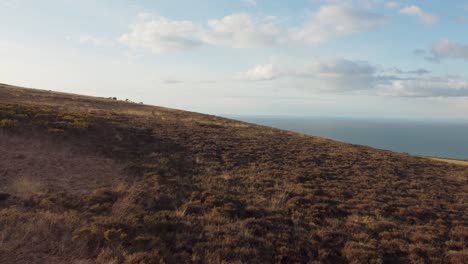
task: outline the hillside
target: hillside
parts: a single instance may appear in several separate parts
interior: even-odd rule
[[[0,263],[406,263],[468,263],[468,167],[368,147],[349,144],[211,116],[103,98],[96,98],[0,85]]]

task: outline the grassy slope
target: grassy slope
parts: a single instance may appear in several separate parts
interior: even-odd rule
[[[58,263],[78,261],[82,263],[270,263],[319,263],[398,263],[411,261],[415,263],[466,263],[468,255],[467,167],[361,146],[352,145],[211,116],[105,99],[19,88],[0,84],[0,248],[0,263]]]

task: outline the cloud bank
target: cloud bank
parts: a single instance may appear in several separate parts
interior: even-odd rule
[[[270,64],[262,66],[258,66],[244,73],[244,81],[257,81],[270,80],[288,76],[291,77],[301,78],[308,81],[306,87],[310,90],[331,93],[354,93],[384,96],[403,97],[468,97],[468,81],[457,76],[436,76],[430,75],[430,71],[422,68],[414,70],[402,70],[395,67],[387,69],[376,66],[366,61],[356,61],[344,59],[332,59],[315,62],[298,68],[279,71],[272,71],[276,67]]]
[[[376,30],[385,24],[387,20],[385,16],[364,10],[358,10],[340,5],[328,5],[320,7],[317,12],[309,13],[299,27],[288,27],[283,24],[284,18],[272,16],[254,15],[247,13],[238,13],[229,15],[219,19],[210,19],[204,24],[197,24],[191,21],[183,20],[173,20],[157,15],[140,14],[135,22],[129,26],[129,31],[120,37],[120,42],[134,49],[139,48],[150,50],[155,53],[160,53],[168,51],[187,51],[202,45],[210,45],[234,48],[249,48],[275,46],[281,44],[304,45],[317,45],[334,38],[351,34]]]

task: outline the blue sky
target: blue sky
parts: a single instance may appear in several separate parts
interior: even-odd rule
[[[421,118],[465,118],[468,113],[468,1],[459,1],[309,0],[283,1],[261,0],[199,0],[195,1],[129,0],[43,0],[0,0],[0,82],[98,96],[126,98],[151,104],[214,114],[243,115],[322,116]]]

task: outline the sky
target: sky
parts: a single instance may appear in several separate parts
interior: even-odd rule
[[[447,119],[468,118],[468,0],[400,1],[370,0],[298,0],[284,1],[262,0],[81,0],[0,0],[0,83],[97,96],[112,97],[179,109],[219,115],[332,116],[346,117]]]

